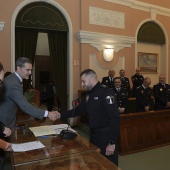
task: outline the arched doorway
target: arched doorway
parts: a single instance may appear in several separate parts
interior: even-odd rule
[[[140,64],[139,63],[140,59],[139,59],[141,54],[145,54],[150,57],[154,57],[154,55],[157,56],[157,63],[156,68],[157,66],[157,70],[156,72],[144,71],[143,74],[144,77],[150,77],[152,81],[151,87],[152,86],[158,82],[158,75],[162,73],[167,75],[168,78],[167,70],[168,72],[167,62],[168,64],[168,54],[167,47],[168,43],[165,34],[166,36],[166,32],[160,25],[160,24],[155,21],[145,21],[140,25],[138,30],[137,33],[137,49],[136,64],[137,68]]]
[[[72,97],[71,89],[72,91],[72,83],[67,83],[68,80],[70,82],[72,75],[72,65],[70,64],[72,60],[72,40],[71,36],[72,28],[71,24],[70,19],[64,9],[58,4],[52,1],[48,1],[48,3],[42,3],[40,4],[37,0],[36,5],[37,3],[40,7],[43,4],[49,7],[53,7],[52,8],[54,12],[54,7],[56,12],[57,9],[60,13],[64,13],[63,16],[65,17],[66,21],[68,24],[68,30],[69,30],[67,34],[68,35],[67,40],[68,47],[67,48],[67,54],[66,56],[67,60],[65,60],[66,67],[65,68],[66,75],[68,75],[65,80],[66,88],[65,99],[63,99],[63,102],[65,102],[65,107],[64,107],[66,110],[67,105],[65,101],[68,101],[68,107],[72,106],[71,105]],[[29,1],[21,3],[16,9],[12,18],[12,43],[13,41],[12,46],[11,57],[12,63],[16,63],[15,62],[15,57],[14,53],[16,53],[15,47],[14,44],[15,44],[14,42],[16,38],[15,35],[15,24],[14,24],[17,19],[18,15],[21,10],[21,9],[25,9],[23,8],[30,5],[35,5],[35,1],[33,1],[29,0]],[[14,65],[12,64],[11,66],[13,69],[14,71]],[[46,31],[48,29],[43,29],[43,31]],[[34,2],[34,3],[30,3],[30,2]],[[53,68],[54,69],[55,69],[54,65]],[[61,93],[60,95],[62,96]],[[54,16],[53,18],[55,18]],[[59,91],[61,91],[60,89]],[[56,8],[57,7],[59,8]],[[67,74],[68,73],[70,74]]]

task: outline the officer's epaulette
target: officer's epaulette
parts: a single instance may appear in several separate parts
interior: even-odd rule
[[[107,86],[103,84],[99,85],[103,88],[107,88]]]

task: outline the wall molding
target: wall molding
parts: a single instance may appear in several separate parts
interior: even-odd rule
[[[136,0],[103,0],[105,1],[113,3],[116,3],[122,5],[128,6],[132,8],[140,10],[149,12],[158,14],[170,17],[170,9],[168,8],[166,8],[154,5],[148,3],[140,2]]]
[[[125,27],[125,17],[124,13],[111,10],[108,10],[100,8],[90,6],[89,9],[89,23],[92,24],[106,26],[118,28],[120,28],[124,29]]]
[[[113,48],[115,52],[117,52],[122,49],[126,47],[131,47],[135,42],[135,37],[131,37],[118,35],[107,34],[95,32],[90,32],[81,30],[77,32],[77,36],[80,41],[80,43],[84,43],[89,44],[93,47],[94,47],[99,51],[103,50],[107,48]]]
[[[5,22],[0,21],[0,32],[4,30]]]

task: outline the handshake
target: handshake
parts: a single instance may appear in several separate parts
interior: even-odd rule
[[[50,120],[54,121],[61,118],[59,117],[61,116],[59,112],[57,111],[51,111],[53,112],[48,112],[48,116]]]

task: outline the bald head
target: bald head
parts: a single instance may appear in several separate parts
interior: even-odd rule
[[[164,84],[165,84],[166,80],[166,78],[164,74],[160,74],[159,79],[159,83]]]
[[[143,84],[147,89],[149,87],[151,83],[151,79],[148,77],[146,77],[143,82]]]
[[[113,70],[109,70],[108,75],[113,78],[115,74],[115,71]]]
[[[136,69],[136,73],[137,75],[141,75],[141,68],[139,67],[137,68]]]

